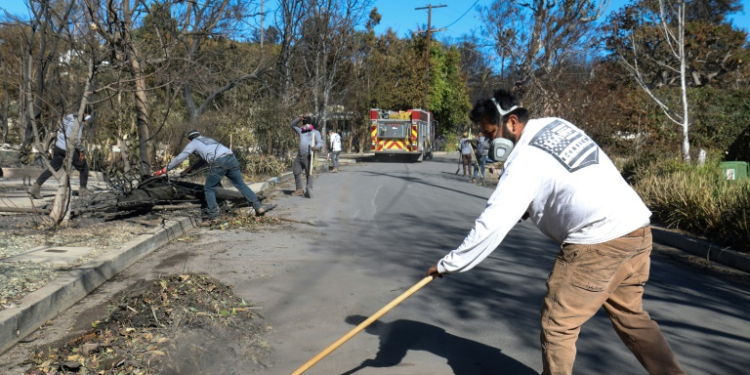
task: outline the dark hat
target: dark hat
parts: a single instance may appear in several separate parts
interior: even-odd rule
[[[200,133],[196,130],[192,130],[187,133],[187,138],[190,140],[192,140],[200,136]]]

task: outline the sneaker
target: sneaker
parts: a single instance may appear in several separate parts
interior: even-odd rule
[[[300,196],[304,195],[304,193],[302,189],[298,189],[290,195],[295,196]]]

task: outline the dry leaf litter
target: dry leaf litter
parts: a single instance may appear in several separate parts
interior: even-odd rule
[[[266,368],[269,348],[261,335],[271,328],[263,322],[257,308],[234,295],[230,287],[208,276],[187,274],[170,276],[143,285],[112,299],[109,316],[93,323],[91,330],[56,347],[38,349],[29,359],[33,365],[25,372],[32,375],[85,374],[123,375],[127,374],[150,375],[154,374],[177,375],[209,374],[218,375],[244,374]]]

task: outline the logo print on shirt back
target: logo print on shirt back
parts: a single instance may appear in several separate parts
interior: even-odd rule
[[[562,121],[556,120],[543,128],[530,142],[531,145],[541,149],[555,157],[569,172],[574,172],[587,166],[597,164],[599,151],[598,145],[581,131]]]
[[[219,142],[211,138],[205,137],[199,137],[194,139],[208,146],[215,145],[219,144]]]

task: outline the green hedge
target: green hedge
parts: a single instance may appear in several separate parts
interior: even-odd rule
[[[716,242],[734,247],[741,250],[750,251],[750,221],[747,216],[750,212],[750,181],[725,181],[719,161],[715,160],[703,166],[685,164],[675,160],[667,160],[653,163],[639,173],[634,187],[654,214],[654,219],[670,227],[677,228],[693,233],[702,235]]]

